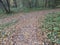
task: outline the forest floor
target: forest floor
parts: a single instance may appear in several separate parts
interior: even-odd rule
[[[45,38],[45,35],[42,34],[42,30],[38,27],[42,25],[42,21],[44,20],[44,18],[46,16],[46,14],[48,14],[48,13],[57,12],[60,11],[60,9],[53,9],[53,10],[42,10],[42,11],[34,11],[34,12],[28,12],[28,13],[18,13],[18,14],[15,14],[11,16],[8,16],[8,17],[2,18],[0,19],[0,24],[2,24],[3,25],[3,27],[5,26],[3,24],[5,24],[5,25],[8,24],[7,27],[4,28],[4,31],[9,33],[7,33],[8,37],[4,38],[3,44],[4,43],[4,45],[44,45],[44,38]],[[0,39],[0,43],[2,39]],[[15,21],[17,21],[15,22]],[[11,23],[10,23],[11,22]],[[8,23],[9,23],[9,24]],[[12,24],[13,23],[13,24]],[[11,32],[12,32],[12,33]],[[11,33],[11,34],[10,33]],[[10,34],[10,35],[9,34]]]

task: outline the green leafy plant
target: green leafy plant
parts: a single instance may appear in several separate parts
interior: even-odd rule
[[[42,31],[46,32],[47,36],[51,41],[55,43],[59,43],[60,45],[60,13],[56,12],[57,13],[49,13],[46,17],[42,26],[42,29],[45,29]]]

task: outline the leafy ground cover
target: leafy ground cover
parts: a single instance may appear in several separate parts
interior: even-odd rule
[[[4,24],[2,24],[0,26],[2,31],[0,35],[1,35],[0,42],[1,45],[13,45],[16,44],[16,45],[21,45],[22,44],[22,45],[43,45],[43,43],[47,43],[47,42],[44,42],[45,36],[44,35],[42,36],[42,31],[41,31],[41,28],[39,29],[39,26],[41,26],[42,21],[43,21],[46,14],[50,12],[55,12],[56,11],[57,12],[57,11],[60,11],[60,9],[53,9],[53,10],[42,10],[42,11],[29,12],[29,13],[18,13],[18,14],[11,14],[11,15],[9,14],[10,16],[8,16],[6,17],[6,15],[4,15],[4,18],[0,18],[0,23],[2,23],[3,22]],[[40,19],[40,22],[38,21]],[[13,15],[12,17],[11,15]],[[6,31],[8,32],[6,33]],[[3,34],[2,36],[1,34]],[[8,34],[7,36],[6,34]],[[39,14],[37,15],[37,14]],[[9,22],[7,23],[7,22]],[[5,28],[3,29],[3,28]],[[14,32],[14,31],[16,31]],[[11,35],[11,34],[13,34]],[[16,23],[17,22],[17,23]],[[40,24],[40,25],[39,25]],[[15,43],[16,42],[16,43]],[[26,43],[27,42],[27,43]],[[2,44],[1,43],[2,43]],[[4,43],[4,44],[3,44]]]
[[[0,42],[1,40],[0,45],[1,43],[2,42],[8,37],[14,33],[12,32],[16,32],[15,31],[13,28],[11,29],[8,28],[10,27],[19,21],[15,20],[12,20],[12,21],[2,24],[0,24]]]
[[[47,14],[47,15],[43,23],[44,23],[42,27],[43,27],[43,31],[46,32],[47,36],[51,41],[55,43],[59,43],[60,45],[60,12],[55,12],[51,13]]]

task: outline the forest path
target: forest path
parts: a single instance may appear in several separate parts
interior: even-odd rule
[[[13,25],[6,29],[11,31],[13,28],[15,31],[15,32],[11,34],[11,37],[6,41],[5,40],[6,44],[7,45],[43,45],[44,43],[43,44],[44,39],[43,38],[44,36],[42,34],[41,29],[39,29],[39,26],[41,26],[43,20],[46,14],[54,12],[60,11],[60,9],[55,9],[51,10],[45,10],[32,12],[26,13],[19,13],[9,17],[2,19],[0,19],[0,24],[10,22],[13,20],[18,20],[18,22],[17,23]],[[40,19],[40,25],[38,21],[38,20]],[[4,43],[4,45],[5,45],[5,44]],[[9,35],[9,36],[10,36],[10,35]]]

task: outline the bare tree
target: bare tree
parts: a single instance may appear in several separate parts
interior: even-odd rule
[[[10,4],[9,0],[6,0],[8,9],[8,13],[12,12],[10,10]]]
[[[2,0],[0,0],[1,5],[2,4],[5,11],[8,12],[8,11]]]
[[[2,0],[0,0],[0,4],[1,3],[3,7],[6,12],[6,13],[10,13],[10,5],[9,0],[6,0],[7,4],[7,5],[6,7]]]
[[[13,0],[14,2],[14,6],[17,7],[17,0]]]

